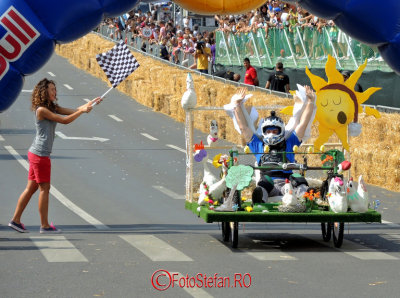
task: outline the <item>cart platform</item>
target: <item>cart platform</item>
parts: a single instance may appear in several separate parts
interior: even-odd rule
[[[204,220],[207,223],[222,222],[222,233],[223,241],[230,242],[233,248],[237,248],[238,242],[238,236],[239,230],[238,228],[239,222],[291,222],[314,223],[321,223],[322,238],[326,243],[332,238],[335,247],[340,248],[343,242],[344,228],[344,223],[357,222],[369,223],[376,222],[381,223],[381,214],[374,210],[370,209],[364,213],[349,212],[343,213],[336,213],[326,210],[314,209],[309,212],[290,213],[288,212],[281,212],[276,208],[281,204],[277,203],[268,203],[262,204],[264,208],[268,212],[249,212],[245,211],[223,212],[211,210],[206,206],[201,206],[198,212],[199,205],[195,202],[185,201],[185,208]]]
[[[191,203],[186,200],[185,208],[192,211],[195,214],[203,219],[206,223],[221,222],[318,222],[316,223],[325,222],[362,222],[366,223],[377,222],[381,223],[381,214],[374,210],[370,209],[365,213],[348,212],[346,213],[335,213],[331,211],[313,210],[310,212],[292,213],[284,212],[280,212],[273,207],[280,205],[277,203],[270,203],[262,204],[268,206],[269,212],[249,212],[245,211],[227,212],[222,212],[210,210],[204,206],[200,206],[200,212],[197,211],[198,205],[196,202]]]

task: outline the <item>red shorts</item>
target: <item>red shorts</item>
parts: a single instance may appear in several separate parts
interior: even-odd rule
[[[29,168],[28,179],[28,180],[32,180],[36,182],[37,183],[50,183],[51,171],[51,162],[50,157],[46,156],[39,156],[28,151]]]

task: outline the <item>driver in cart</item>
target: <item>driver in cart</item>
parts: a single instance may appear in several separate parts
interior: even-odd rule
[[[243,102],[246,97],[246,88],[241,89],[233,96],[232,101],[234,108],[233,115],[242,136],[250,149],[255,155],[258,166],[266,166],[279,163],[295,163],[295,158],[292,152],[295,145],[300,146],[303,140],[309,137],[316,110],[316,96],[313,90],[308,86],[298,86],[302,91],[301,101],[298,96],[294,95],[295,102],[299,102],[298,107],[293,110],[293,116],[286,127],[284,121],[272,111],[270,116],[259,121],[258,134],[250,126],[252,125],[248,119],[248,115],[244,107]],[[304,193],[308,187],[307,180],[299,175],[293,175],[292,171],[278,170],[262,170],[257,185],[252,194],[252,198],[253,204],[267,202],[269,197],[278,196],[282,195],[286,179],[290,179],[291,183],[295,188],[295,192],[298,197]],[[277,152],[288,152],[285,157]],[[270,149],[263,151],[266,144]]]

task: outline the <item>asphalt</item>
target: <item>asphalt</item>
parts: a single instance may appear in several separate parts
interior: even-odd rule
[[[33,197],[22,218],[30,233],[21,235],[7,227],[19,195],[26,185],[27,171],[10,153],[10,145],[24,160],[34,135],[33,115],[30,109],[30,92],[22,92],[15,104],[0,116],[0,134],[4,139],[0,144],[0,264],[0,297],[7,297],[210,297],[322,297],[399,297],[398,269],[400,241],[398,208],[400,194],[369,186],[371,200],[379,199],[381,203],[379,209],[386,224],[373,224],[361,223],[345,225],[345,242],[340,250],[322,240],[319,224],[275,224],[240,224],[238,250],[221,241],[221,232],[218,223],[207,224],[185,209],[183,201],[185,177],[185,154],[166,145],[185,148],[184,125],[168,117],[154,112],[114,89],[104,102],[69,125],[58,125],[56,130],[73,139],[56,138],[52,158],[52,189],[49,216],[63,231],[59,238],[39,234],[39,218],[37,210],[37,194]],[[109,88],[105,83],[72,66],[63,58],[54,55],[38,73],[26,78],[24,90],[31,90],[42,77],[52,77],[57,82],[59,102],[62,106],[75,107],[85,103],[84,98],[93,98],[104,93]],[[151,283],[152,274],[161,269],[196,277],[198,273],[233,278],[236,272],[251,277],[250,287],[216,287],[180,288],[178,284],[160,293]],[[78,138],[106,137],[106,142]],[[54,263],[46,254],[50,251],[58,261]],[[195,132],[196,138],[205,140],[205,134]],[[114,115],[123,121],[119,122],[108,115]],[[142,133],[150,135],[157,140],[146,138]],[[170,195],[160,191],[161,187],[168,190]],[[75,261],[66,261],[75,254]],[[41,242],[49,251],[40,247]],[[73,90],[66,88],[64,84],[71,86]]]

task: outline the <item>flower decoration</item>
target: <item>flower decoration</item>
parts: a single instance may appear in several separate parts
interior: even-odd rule
[[[195,144],[194,149],[195,152],[194,159],[196,162],[200,162],[207,156],[207,152],[204,148],[202,141],[201,140],[200,144]]]
[[[245,207],[245,211],[250,212],[254,211],[252,210],[254,209],[250,206],[246,206],[248,207]]]
[[[333,161],[333,157],[329,155],[327,155],[325,159],[322,160],[322,164],[325,164],[327,162]]]
[[[321,155],[321,159],[323,166],[328,167],[332,167],[334,164],[334,159],[339,164],[346,160],[342,151],[335,149],[334,149],[327,151]]]
[[[207,153],[205,149],[201,149],[200,151],[196,152],[194,156],[194,160],[197,162],[201,162],[207,155]]]
[[[200,151],[200,150],[204,149],[204,145],[201,140],[200,144],[195,144],[194,149],[194,151]]]
[[[237,211],[239,208],[238,204],[236,204],[232,206],[233,211]]]
[[[222,155],[223,154],[218,154],[214,156],[212,164],[213,164],[215,168],[218,168],[222,166],[222,165],[219,161]]]
[[[313,201],[315,201],[315,199],[320,198],[320,192],[315,192],[315,190],[314,189],[310,189],[310,190],[306,192],[303,196],[306,200]]]
[[[206,207],[207,205],[209,210],[214,210],[214,206],[218,206],[219,204],[218,200],[215,200],[209,192],[209,187],[207,183],[205,182],[203,182],[203,184],[205,191],[206,198],[202,201],[206,202]]]
[[[314,202],[316,202],[316,200],[321,198],[320,192],[316,192],[315,189],[311,188],[305,194],[304,192],[303,198],[305,199],[304,203],[306,207],[309,212],[313,209]]]

